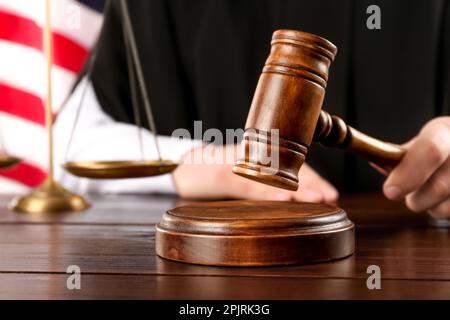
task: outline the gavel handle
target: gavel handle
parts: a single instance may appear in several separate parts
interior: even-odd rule
[[[369,136],[349,126],[340,118],[336,116],[330,116],[330,114],[322,110],[315,131],[314,140],[328,147],[336,147],[345,150],[362,157],[372,163],[389,173],[401,160],[405,153],[405,149],[398,145],[382,141]]]

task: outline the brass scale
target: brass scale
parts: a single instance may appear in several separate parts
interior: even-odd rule
[[[177,167],[177,163],[162,159],[158,144],[156,128],[149,99],[146,89],[143,73],[126,1],[120,0],[120,7],[122,15],[122,24],[127,56],[127,64],[130,81],[134,118],[136,124],[141,155],[141,160],[117,161],[66,161],[63,165],[64,169],[76,176],[94,179],[118,179],[147,177],[170,173]],[[53,127],[52,104],[52,77],[51,72],[53,52],[53,46],[51,32],[51,0],[45,0],[45,22],[43,32],[43,44],[46,61],[46,72],[47,88],[45,106],[46,125],[48,137],[48,175],[43,184],[29,194],[13,199],[10,205],[11,209],[18,212],[32,213],[80,211],[87,209],[90,205],[84,198],[67,190],[54,179],[53,168]],[[141,132],[141,121],[138,110],[135,75],[140,89],[145,108],[146,115],[153,135],[158,157],[156,160],[145,160]],[[95,50],[88,61],[87,80],[81,96],[66,152],[66,159],[72,142],[86,91],[96,57]],[[10,168],[21,162],[18,158],[8,154],[3,146],[0,156],[0,169]],[[111,5],[108,0],[105,6]]]

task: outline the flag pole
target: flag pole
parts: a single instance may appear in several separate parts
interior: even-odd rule
[[[43,45],[44,53],[46,60],[46,71],[47,87],[45,103],[45,121],[47,129],[48,137],[48,181],[53,183],[54,179],[53,154],[53,126],[52,103],[52,77],[53,53],[53,44],[51,30],[51,17],[50,0],[45,0],[45,23],[43,35]]]

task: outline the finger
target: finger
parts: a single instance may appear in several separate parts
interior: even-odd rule
[[[405,143],[402,144],[401,147],[407,150],[409,149],[417,138],[418,137],[415,137],[411,139]]]
[[[300,187],[298,191],[294,194],[294,199],[298,201],[327,202],[336,202],[338,198],[338,193],[336,189],[326,180],[310,167],[308,165],[304,165],[301,169],[299,175],[300,182]]]
[[[233,198],[255,200],[287,201],[292,200],[292,192],[267,185],[247,179],[243,179],[239,176],[233,175],[230,179],[227,188],[229,191],[229,196]]]
[[[294,199],[297,201],[323,202],[332,203],[337,202],[339,195],[336,189],[330,184],[324,180],[318,180],[311,184],[305,185],[300,187],[298,191],[294,193]]]
[[[402,198],[407,194],[413,191],[422,185],[443,162],[447,159],[450,153],[450,145],[448,142],[449,131],[448,127],[440,123],[433,126],[426,127],[413,142],[400,163],[390,174],[383,187],[383,191],[387,198],[394,200]]]
[[[292,201],[292,195],[289,191],[285,190],[278,190],[269,186],[260,186],[255,182],[249,186],[246,193],[242,194],[242,199],[255,200],[278,201]]]
[[[450,159],[446,159],[448,160],[426,181],[424,185],[417,190],[410,194],[406,198],[406,204],[412,211],[419,212],[424,211],[439,204],[440,203],[450,196]]]
[[[428,209],[429,214],[435,218],[440,219],[450,218],[450,197],[449,197],[436,206],[429,210]]]
[[[320,189],[322,192],[323,193],[325,202],[332,203],[337,202],[338,198],[339,198],[339,194],[336,188],[333,186],[327,181],[322,179],[322,180],[318,182]]]
[[[376,163],[369,162],[369,165],[372,167],[381,174],[385,176],[387,176],[389,175],[389,171],[375,164]],[[408,150],[413,143],[413,141],[416,139],[414,138],[401,145],[404,149]]]
[[[255,200],[291,201],[289,200],[293,200],[307,202],[314,202],[318,203],[324,201],[324,196],[320,188],[301,187],[297,192],[294,192],[274,187],[253,181],[237,177],[239,180],[239,186],[232,188],[232,197],[244,199]],[[308,184],[311,184],[310,177],[308,177]]]
[[[385,176],[387,176],[389,175],[389,171],[375,164],[376,163],[369,162],[369,165],[372,167],[381,174]],[[414,140],[415,139],[412,139],[407,142],[401,145],[404,149],[408,150],[412,144]]]
[[[295,201],[304,202],[310,202],[319,203],[324,202],[324,197],[322,193],[320,191],[303,187],[302,186],[299,190],[293,193],[293,197]]]

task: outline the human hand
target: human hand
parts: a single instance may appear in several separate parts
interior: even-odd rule
[[[230,198],[256,200],[274,200],[287,201],[291,200],[313,202],[333,202],[337,201],[338,193],[335,188],[312,169],[312,168],[305,164],[302,167],[299,174],[301,181],[299,190],[294,192],[273,187],[240,177],[232,173],[232,167],[237,157],[238,149],[235,144],[222,147],[212,147],[212,146],[197,148],[193,150],[185,156],[182,164],[173,172],[173,178],[179,195],[184,198],[194,198],[211,199]]]
[[[439,117],[432,120],[425,125],[417,136],[404,145],[406,153],[400,163],[389,175],[383,186],[383,191],[386,197],[392,200],[397,200],[404,199],[408,208],[415,212],[428,211],[433,217],[440,218],[450,218],[450,117]]]

